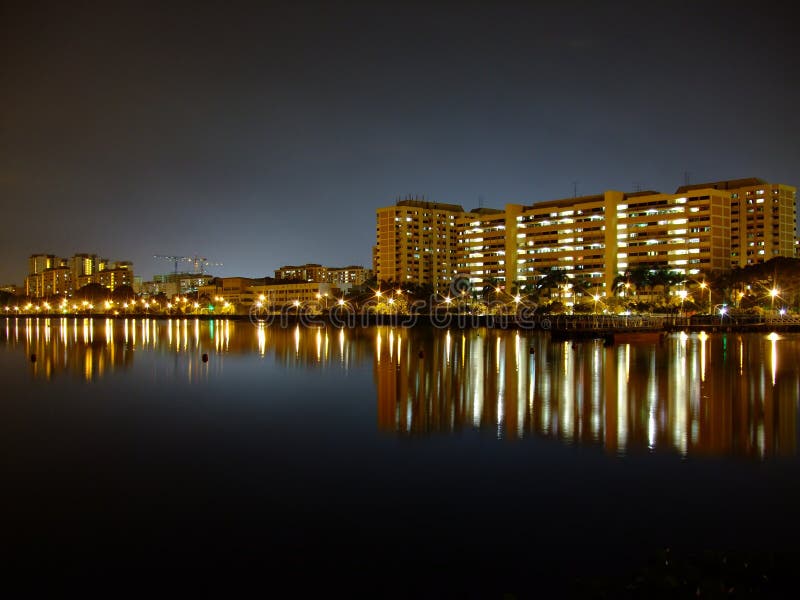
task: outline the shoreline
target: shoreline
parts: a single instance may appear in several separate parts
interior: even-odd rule
[[[692,333],[763,333],[800,332],[800,319],[755,319],[718,322],[715,316],[711,321],[686,317],[661,316],[657,317],[632,315],[628,317],[601,315],[593,316],[545,315],[519,319],[514,315],[473,315],[450,313],[409,315],[337,314],[274,314],[257,316],[245,315],[174,315],[137,313],[128,315],[101,314],[83,314],[43,313],[39,314],[5,314],[6,320],[31,319],[111,319],[115,321],[130,319],[218,321],[223,320],[289,327],[299,325],[310,327],[363,328],[381,325],[406,328],[420,326],[431,326],[442,329],[470,329],[474,328],[536,330],[553,333],[556,337],[566,339],[594,339],[623,334],[655,335],[681,332]]]

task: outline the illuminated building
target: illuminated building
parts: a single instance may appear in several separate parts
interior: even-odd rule
[[[275,270],[275,279],[322,283],[361,285],[371,276],[370,270],[358,265],[352,265],[344,267],[329,267],[318,264],[309,263],[300,266],[288,265]]]
[[[112,290],[124,285],[133,285],[133,263],[129,261],[119,261],[112,264],[108,259],[100,258],[93,254],[77,254],[69,258],[59,258],[53,255],[31,255],[28,261],[29,274],[25,281],[25,291],[27,296],[34,298],[41,298],[58,295],[70,295],[87,284],[98,284]]]
[[[237,305],[250,306],[255,302],[256,294],[253,287],[260,284],[263,285],[264,280],[260,279],[241,277],[231,277],[221,278],[217,277],[212,279],[205,285],[198,288],[198,296],[207,298],[213,302],[226,302],[233,305]]]
[[[600,288],[611,291],[616,275],[641,265],[682,273],[688,276],[725,270],[729,268],[730,244],[730,214],[728,193],[707,189],[699,189],[687,194],[664,194],[653,192],[625,193],[607,190],[603,195],[541,203],[525,207],[511,206],[506,209],[515,215],[516,227],[507,233],[508,238],[517,240],[516,254],[507,271],[508,280],[532,283],[536,277],[553,268],[561,270],[573,278],[579,277]]]
[[[377,209],[377,241],[374,253],[374,268],[379,281],[405,283],[430,284],[435,292],[445,293],[456,274],[456,256],[458,245],[456,219],[465,213],[460,205],[435,203],[417,199],[400,200],[394,206]]]
[[[610,296],[616,276],[638,267],[664,270],[690,278],[725,271],[778,256],[795,257],[797,242],[795,188],[781,184],[770,184],[758,179],[745,179],[681,186],[674,194],[646,191],[631,193],[610,190],[597,195],[540,202],[529,205],[507,204],[504,210],[482,208],[467,212],[456,205],[439,205],[416,201],[401,201],[396,206],[377,209],[377,244],[373,254],[379,279],[396,282],[433,283],[438,291],[457,275],[469,278],[473,289],[480,291],[487,282],[511,292],[510,285],[531,285],[556,268],[570,280],[582,280],[593,293]]]
[[[274,283],[263,285],[253,286],[252,290],[265,309],[279,309],[292,306],[301,305],[316,304],[322,309],[331,307],[335,298],[346,292],[351,286],[347,284],[340,284],[336,286],[330,283],[322,282],[297,282],[293,283]]]
[[[506,254],[507,248],[506,223],[509,213],[513,217],[513,213],[489,208],[479,208],[458,217],[457,221],[459,242],[456,255],[458,272],[468,275],[475,291],[481,291],[487,283],[494,281],[502,284],[506,278]],[[515,227],[515,221],[509,225]]]
[[[796,254],[797,224],[796,203],[796,188],[782,184],[769,183],[761,179],[749,178],[714,182],[680,187],[676,193],[682,193],[700,188],[709,188],[729,191],[731,199],[731,267],[740,267],[764,262],[777,256],[793,258]]]
[[[179,294],[179,290],[178,283],[174,282],[152,281],[142,282],[140,290],[141,294],[149,297],[164,294],[168,300]]]
[[[195,294],[202,287],[207,285],[214,277],[208,274],[180,272],[160,275],[155,275],[152,281],[142,283],[143,287],[150,289],[157,289],[164,293],[169,297],[176,295]]]
[[[29,261],[28,272],[31,275],[35,275],[59,265],[59,260],[55,255],[43,254],[31,255],[28,260]]]

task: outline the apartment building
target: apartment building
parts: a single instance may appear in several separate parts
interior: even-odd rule
[[[458,241],[456,220],[466,212],[460,205],[431,202],[416,198],[397,201],[395,206],[376,209],[376,246],[373,253],[375,273],[380,281],[391,281],[395,283],[407,283],[430,284],[436,292],[445,293],[457,273],[456,260]]]
[[[62,258],[46,254],[38,254],[29,256],[28,263],[29,274],[25,280],[25,292],[28,297],[41,298],[58,295],[70,295],[75,291],[86,285],[93,283],[100,284],[112,291],[121,285],[133,285],[133,263],[129,261],[120,261],[112,264],[108,259],[92,254],[76,254],[69,258]]]
[[[469,278],[472,290],[479,292],[492,282],[504,284],[506,277],[507,238],[506,233],[507,226],[513,229],[516,225],[513,214],[503,210],[488,208],[479,208],[456,218],[458,241],[456,255],[456,263],[458,274]],[[510,214],[513,222],[507,223]],[[515,250],[511,249],[511,256]]]
[[[359,265],[352,265],[344,267],[331,267],[311,263],[297,266],[291,265],[283,266],[275,270],[275,280],[288,280],[321,283],[361,285],[371,276],[371,271]]]
[[[643,265],[683,273],[688,277],[700,274],[728,270],[730,255],[730,197],[727,192],[701,188],[682,194],[664,194],[652,191],[631,193],[608,191],[600,195],[537,203],[529,206],[507,205],[506,238],[509,244],[506,250],[506,280],[529,285],[554,268],[565,272],[568,277],[585,279],[595,289],[611,290],[616,275]]]
[[[437,291],[443,292],[455,276],[468,277],[474,290],[480,291],[486,284],[504,286],[532,284],[555,268],[570,277],[584,280],[600,294],[610,295],[616,276],[641,266],[672,271],[693,278],[781,256],[795,257],[797,231],[794,187],[753,179],[742,179],[683,186],[672,195],[650,190],[632,193],[610,190],[597,195],[540,202],[531,205],[507,204],[504,210],[484,208],[466,212],[459,206],[407,201],[377,211],[377,244],[374,250],[375,267],[381,281],[432,283]]]
[[[748,178],[713,182],[680,187],[676,193],[681,194],[700,188],[709,188],[728,191],[730,195],[731,217],[731,267],[742,267],[752,264],[762,263],[777,256],[791,257],[795,256],[797,233],[796,188],[782,184],[769,183],[762,179]]]

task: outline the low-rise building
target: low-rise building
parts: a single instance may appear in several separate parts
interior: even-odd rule
[[[262,304],[263,308],[270,310],[279,310],[293,306],[305,306],[309,304],[316,304],[321,309],[331,308],[338,298],[342,297],[352,286],[346,283],[335,285],[324,282],[299,282],[295,283],[276,283],[254,286],[252,288],[256,297],[256,301]]]

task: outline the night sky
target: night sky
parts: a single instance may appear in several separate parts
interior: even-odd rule
[[[571,197],[607,189],[673,191],[688,178],[692,182],[755,176],[796,186],[800,183],[800,50],[790,2],[573,2],[561,0],[541,3],[413,3],[313,4],[133,2],[3,3],[0,13],[0,196],[2,221],[0,283],[23,283],[29,254],[95,252],[111,259],[129,259],[144,278],[173,269],[170,262],[153,260],[152,254],[200,255],[225,264],[211,272],[222,275],[265,276],[282,264],[370,265],[375,235],[375,210],[411,193],[472,208]]]

